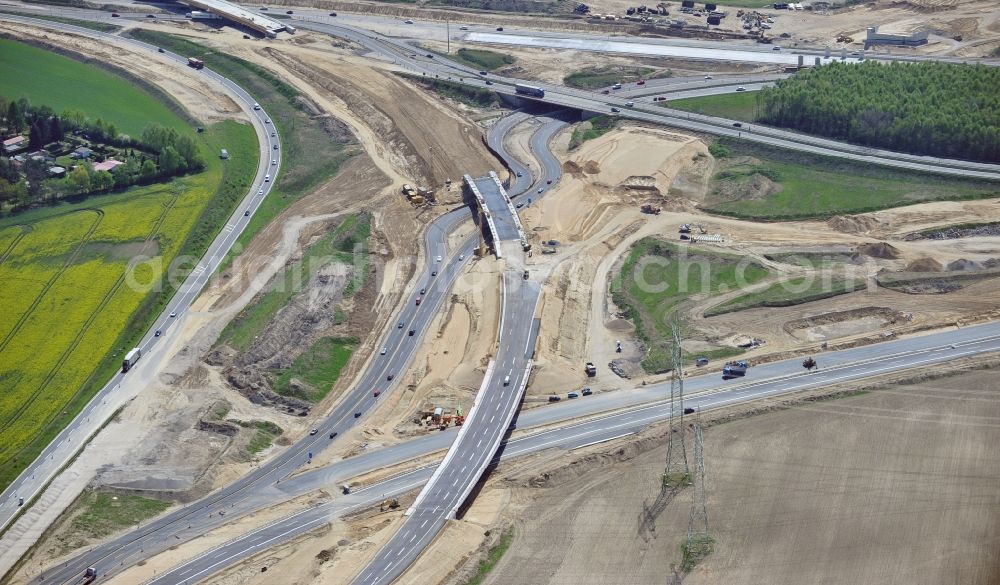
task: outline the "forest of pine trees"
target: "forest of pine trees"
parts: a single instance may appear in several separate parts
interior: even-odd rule
[[[882,63],[867,61],[857,64],[833,63],[827,66],[811,68],[761,91],[758,100],[758,121],[862,145],[923,155],[1000,163],[1000,68],[981,65],[962,65],[935,63]]]

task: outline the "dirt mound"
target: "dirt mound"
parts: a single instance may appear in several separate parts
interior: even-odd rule
[[[651,176],[641,176],[635,175],[627,178],[622,184],[623,187],[635,190],[649,190],[658,191],[655,178]]]
[[[925,257],[913,261],[905,267],[904,271],[909,272],[941,272],[944,268],[941,263],[934,259]]]
[[[756,200],[765,198],[782,190],[781,186],[762,174],[754,173],[737,180],[725,180],[720,182],[717,193],[728,200]]]
[[[862,234],[867,233],[881,225],[879,221],[873,217],[862,215],[854,216],[835,216],[830,218],[826,223],[830,228],[843,233],[856,234]]]
[[[947,264],[947,270],[952,271],[977,270],[982,268],[982,265],[978,262],[965,259],[959,259]]]
[[[790,333],[796,330],[838,323],[871,317],[881,318],[886,325],[906,320],[906,316],[899,311],[886,307],[863,307],[855,309],[825,313],[801,319],[790,321],[784,325],[784,329]]]
[[[583,178],[584,175],[583,170],[580,165],[573,161],[567,161],[563,163],[563,169],[564,173],[568,174],[576,178]]]
[[[584,163],[582,168],[583,172],[587,174],[594,175],[598,174],[602,171],[597,161],[589,160]]]
[[[901,257],[899,250],[890,244],[883,242],[864,244],[857,248],[857,253],[866,256],[882,259],[897,259]]]

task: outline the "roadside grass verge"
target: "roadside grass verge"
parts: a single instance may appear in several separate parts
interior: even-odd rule
[[[121,30],[121,26],[103,22],[91,21],[50,15],[27,13],[3,9],[0,13],[4,13],[19,16],[29,17],[82,27],[83,28],[109,33]]]
[[[576,71],[564,76],[563,81],[564,85],[581,89],[596,89],[610,86],[616,83],[633,83],[641,78],[648,78],[656,72],[654,68],[640,67],[600,66],[602,67],[590,67]]]
[[[670,357],[673,316],[679,305],[693,295],[711,295],[729,291],[752,284],[766,277],[770,273],[766,268],[743,257],[703,248],[684,247],[648,237],[635,243],[629,251],[621,267],[612,277],[611,292],[613,301],[635,325],[637,334],[648,347],[648,355],[642,362],[642,367],[649,372],[662,372],[671,368]],[[714,357],[733,355],[734,348],[720,348],[721,352],[713,353]],[[707,357],[709,352],[698,352]]]
[[[488,107],[498,102],[499,98],[495,92],[482,88],[468,86],[455,82],[425,76],[396,72],[398,76],[408,80],[419,86],[432,91],[444,97],[451,99],[468,106],[480,108]]]
[[[576,125],[571,136],[568,149],[572,150],[577,148],[585,142],[600,137],[615,128],[617,119],[611,116],[600,114]]]
[[[274,187],[238,240],[223,267],[250,242],[257,233],[287,207],[335,175],[345,161],[360,152],[356,140],[345,125],[331,118],[313,118],[309,103],[296,89],[265,69],[253,63],[171,34],[141,29],[134,29],[126,32],[130,37],[162,47],[178,54],[199,58],[210,68],[238,84],[251,94],[265,108],[281,137],[283,152],[282,163]]]
[[[476,67],[482,70],[492,71],[515,62],[515,57],[509,54],[482,49],[477,49],[459,48],[455,54],[448,56],[457,61],[472,67]]]
[[[344,264],[356,264],[354,278],[345,285],[344,296],[348,296],[360,288],[367,273],[367,241],[370,234],[370,217],[366,215],[355,216],[346,216],[336,228],[331,230],[306,250],[300,258],[287,266],[272,278],[265,289],[226,326],[219,338],[218,345],[226,345],[241,352],[248,350],[254,340],[283,307],[287,305],[297,294],[301,293],[317,270],[333,262]]]
[[[497,543],[490,548],[485,559],[480,561],[477,571],[464,585],[481,585],[509,548],[514,536],[514,529],[512,525],[504,531]]]
[[[274,388],[277,393],[286,396],[291,396],[315,403],[323,399],[329,392],[337,380],[342,369],[347,363],[358,346],[358,339],[350,337],[324,337],[316,341],[294,360],[289,368],[281,371],[274,377]],[[306,383],[309,386],[293,386],[290,381],[294,378]]]
[[[760,92],[754,91],[732,93],[688,98],[674,99],[658,103],[662,107],[749,122],[757,121],[757,97]]]
[[[66,530],[53,535],[60,553],[66,553],[131,527],[160,514],[171,506],[170,502],[121,493],[88,490],[81,495],[67,513],[67,517],[72,517]]]
[[[256,430],[245,448],[248,454],[253,455],[262,451],[270,447],[274,439],[282,434],[284,430],[274,422],[257,420],[245,421],[234,419],[230,419],[229,421],[242,427]]]
[[[774,284],[760,291],[746,294],[711,308],[703,313],[708,317],[760,307],[787,307],[832,297],[857,291],[864,287],[864,279],[847,279],[841,278],[824,280],[823,278],[811,276],[803,276]]]
[[[947,200],[971,200],[1000,196],[1000,182],[956,177],[892,169],[887,167],[803,153],[732,139],[721,139],[716,143],[728,149],[728,159],[711,179],[704,209],[712,213],[745,219],[768,221],[780,221],[825,218],[833,215],[860,213],[930,201]]]

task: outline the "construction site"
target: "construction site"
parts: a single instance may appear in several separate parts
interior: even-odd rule
[[[785,583],[996,583],[1000,466],[992,455],[1000,422],[995,352],[970,353],[929,367],[882,368],[864,379],[700,408],[725,383],[754,385],[758,368],[790,361],[795,381],[826,371],[822,354],[970,329],[1000,317],[1000,206],[995,182],[894,171],[883,176],[868,167],[761,150],[721,154],[711,134],[620,117],[609,130],[579,142],[573,131],[591,124],[575,111],[540,103],[514,111],[499,96],[485,105],[419,85],[397,57],[378,56],[357,41],[299,27],[272,40],[244,39],[242,29],[154,18],[138,26],[201,44],[281,79],[332,141],[351,151],[339,169],[275,215],[200,294],[155,361],[155,375],[66,468],[44,510],[31,513],[18,537],[29,543],[6,577],[11,583],[33,583],[86,550],[113,543],[136,526],[96,536],[81,528],[82,493],[126,494],[169,502],[168,514],[214,496],[315,436],[324,440],[259,491],[275,503],[237,516],[235,502],[226,522],[151,554],[137,552],[100,583],[146,583],[284,519],[347,501],[299,533],[214,568],[190,582],[221,584],[352,583],[419,507],[421,487],[458,437],[475,432],[484,389],[512,391],[521,381],[501,357],[518,283],[538,287],[538,298],[524,309],[532,332],[513,352],[529,362],[516,412],[484,477],[396,583],[700,584]],[[918,21],[934,31],[908,50],[920,55],[987,56],[1000,47],[999,9],[984,2],[883,4],[802,10],[666,5],[637,7],[624,0],[604,0],[569,22],[514,13],[460,13],[474,26],[576,31],[599,13],[641,26],[644,18],[662,18],[766,40],[878,52],[867,26]],[[0,19],[0,33],[128,69],[170,95],[199,121],[244,120],[245,109],[206,77],[163,54],[145,54],[118,35],[98,40],[79,33]],[[571,69],[638,66],[700,81],[716,76],[775,73],[774,65],[489,45],[512,60],[488,74],[558,84]],[[860,193],[900,186],[897,202],[865,211],[824,212],[808,218],[754,217],[752,213],[797,192],[792,208],[828,198],[803,186],[818,177]],[[393,37],[410,19],[444,20],[444,11],[408,5],[280,2],[281,11],[319,9],[311,18],[378,17],[370,29]],[[639,420],[653,404],[667,413],[641,429],[609,430],[592,441],[520,452],[515,441],[598,419],[598,407]],[[281,375],[322,343],[349,350],[333,382]],[[428,67],[476,44],[415,32],[412,53]],[[368,384],[367,370],[398,353],[382,339],[398,335],[410,364]],[[470,183],[495,181],[503,209],[470,202]],[[261,318],[288,275],[306,266],[304,284]],[[410,456],[365,469],[365,458],[410,448]],[[385,481],[427,471],[398,493],[378,491]],[[264,423],[280,429],[264,448],[250,449]],[[433,311],[424,322],[396,316],[399,308]],[[315,488],[301,493],[285,487],[317,477]],[[463,211],[450,232],[434,223]],[[322,425],[335,409],[350,424]]]

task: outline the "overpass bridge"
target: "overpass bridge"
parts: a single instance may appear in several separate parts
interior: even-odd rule
[[[279,32],[295,33],[295,28],[265,15],[244,8],[224,0],[178,0],[183,4],[187,5],[202,11],[217,15],[222,18],[236,23],[260,33],[268,37],[275,38]]]
[[[463,179],[465,186],[472,194],[476,201],[480,216],[486,219],[492,241],[492,245],[497,258],[503,258],[505,254],[504,249],[504,242],[519,242],[522,250],[527,251],[530,247],[525,233],[515,208],[502,182],[494,171],[490,171],[488,175],[474,179],[469,175],[464,175]]]

